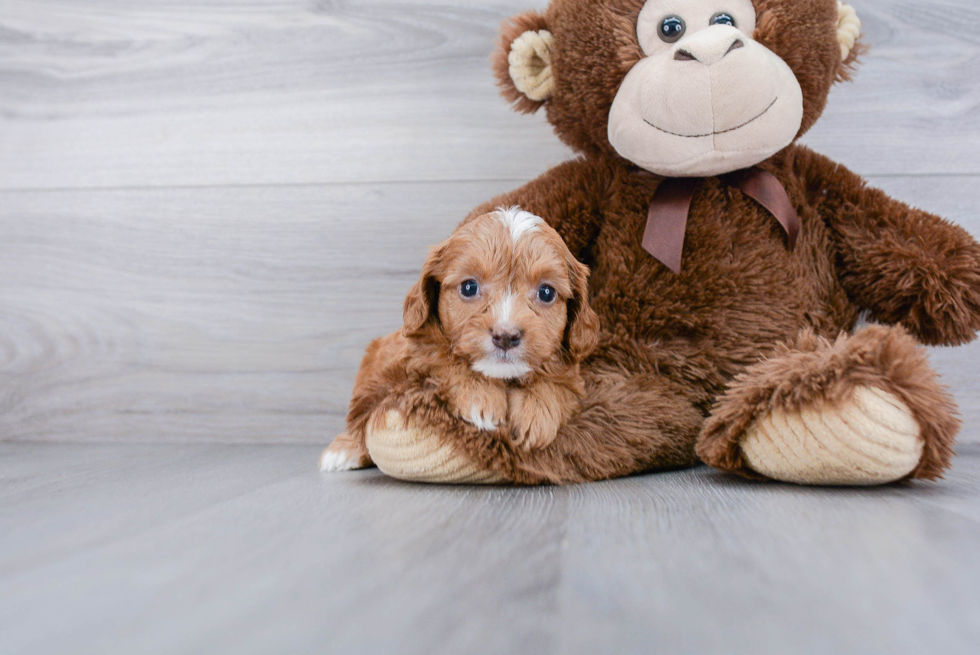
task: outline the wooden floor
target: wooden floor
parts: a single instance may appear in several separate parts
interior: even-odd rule
[[[433,487],[398,483],[374,471],[319,475],[306,445],[0,444],[0,653],[16,653],[465,653],[975,653],[980,633],[980,444],[963,447],[952,474],[942,484],[872,489],[813,489],[740,481],[706,468],[562,488]]]
[[[317,452],[340,428],[356,367],[367,341],[398,326],[402,301],[429,245],[443,238],[470,208],[570,157],[541,116],[516,116],[496,94],[487,61],[499,21],[545,0],[153,1],[0,0],[0,653],[555,652],[974,653],[980,632],[980,344],[932,351],[932,361],[960,403],[965,423],[955,468],[945,482],[867,491],[807,489],[742,482],[704,468],[561,489],[436,488],[399,484],[374,472],[322,476],[314,470]],[[855,82],[834,89],[826,114],[804,141],[902,200],[937,212],[980,236],[980,5],[974,0],[853,0],[872,48]]]

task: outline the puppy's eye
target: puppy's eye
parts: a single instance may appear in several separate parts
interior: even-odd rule
[[[556,292],[554,288],[546,284],[544,284],[539,287],[537,296],[540,301],[544,303],[549,304],[555,300],[556,296]]]
[[[714,15],[709,21],[709,25],[726,25],[734,27],[737,26],[734,19],[729,13],[721,12]]]
[[[465,298],[471,298],[477,295],[479,291],[479,284],[474,280],[470,279],[460,283],[460,294]]]
[[[683,36],[686,31],[686,25],[683,19],[677,16],[670,16],[663,20],[658,29],[658,33],[661,39],[668,43],[673,43],[677,41]]]

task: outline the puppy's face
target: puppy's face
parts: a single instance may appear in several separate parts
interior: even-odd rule
[[[515,208],[481,216],[460,227],[449,239],[438,246],[427,261],[422,279],[406,300],[406,331],[412,332],[431,322],[440,326],[455,355],[464,358],[474,370],[493,378],[508,379],[520,378],[538,370],[546,362],[562,355],[577,361],[593,350],[597,341],[598,321],[587,302],[587,268],[574,259],[557,233],[536,216]]]

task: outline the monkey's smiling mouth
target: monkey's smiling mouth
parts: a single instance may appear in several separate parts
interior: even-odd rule
[[[669,131],[651,123],[644,118],[644,122],[656,129],[667,134],[684,138],[704,138],[723,134],[735,131],[744,127],[752,123],[760,118],[768,112],[775,104],[779,99],[778,95],[762,112],[753,118],[737,126],[724,130],[704,134],[690,135],[682,134]]]

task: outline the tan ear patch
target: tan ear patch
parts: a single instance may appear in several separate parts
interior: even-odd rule
[[[850,6],[839,0],[838,1],[838,26],[837,35],[841,50],[841,54],[842,60],[846,60],[854,47],[860,35],[862,23],[855,10]]]
[[[552,97],[555,87],[551,65],[551,50],[554,44],[554,36],[548,30],[526,31],[513,41],[508,57],[509,74],[516,88],[529,99],[536,102],[543,102]]]

